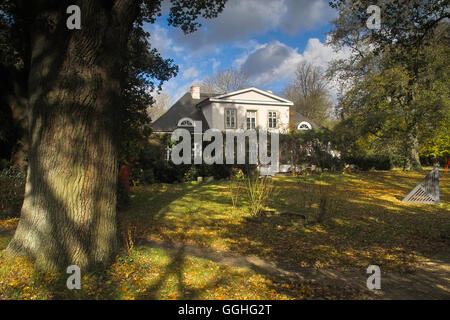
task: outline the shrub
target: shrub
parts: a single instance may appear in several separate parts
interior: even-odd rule
[[[329,130],[325,129],[316,130],[298,131],[295,130],[285,135],[281,136],[281,147],[284,152],[282,152],[284,160],[297,166],[314,164],[323,170],[326,169],[333,171],[339,170],[343,167],[343,163],[339,158],[335,156],[333,151],[337,149],[333,141],[333,135]]]
[[[385,155],[377,155],[373,156],[373,164],[375,169],[378,170],[388,170],[392,169],[392,163],[390,157]]]
[[[232,173],[230,177],[228,187],[233,208],[236,208],[238,203],[239,197],[241,193],[244,176],[243,172],[242,170],[237,168],[233,168]]]
[[[297,180],[299,187],[299,193],[297,197],[297,203],[299,208],[304,208],[305,214],[304,214],[306,222],[311,222],[313,221],[320,224],[325,223],[331,216],[335,215],[339,208],[337,199],[333,196],[336,194],[336,186],[327,186],[322,183],[318,184],[314,183],[308,183],[305,177],[299,176]],[[319,181],[325,175],[321,174]]]
[[[249,211],[252,216],[260,215],[266,205],[268,200],[272,194],[274,189],[273,184],[271,179],[267,177],[260,178],[256,175],[253,177],[247,177],[247,191],[249,200],[248,205]]]
[[[0,215],[12,217],[16,217],[20,216],[20,210],[22,206],[24,195],[26,179],[26,174],[14,167],[9,167],[11,168],[0,170]]]
[[[332,197],[325,193],[321,193],[319,200],[319,209],[316,215],[316,222],[320,224],[325,222],[329,219],[331,215],[335,214],[337,209],[337,205],[335,200]]]
[[[361,170],[366,171],[373,169],[380,170],[388,170],[392,169],[392,162],[389,156],[385,155],[371,155],[367,156],[350,156],[343,159],[348,164],[353,164],[358,166]]]

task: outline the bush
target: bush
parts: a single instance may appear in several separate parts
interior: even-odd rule
[[[327,169],[332,171],[336,171],[343,168],[343,163],[339,158],[335,156],[333,151],[337,149],[333,141],[333,133],[326,129],[319,130],[292,131],[286,135],[281,136],[281,146],[284,156],[284,160],[297,166],[314,164],[323,170]]]
[[[231,200],[233,208],[236,208],[238,203],[241,192],[243,187],[244,177],[243,171],[240,169],[234,168],[229,179],[229,182],[228,187]]]
[[[26,179],[26,174],[14,167],[9,167],[11,168],[0,170],[0,215],[5,216],[12,217],[16,217],[20,216],[20,211],[23,203]]]
[[[383,155],[372,155],[368,156],[352,156],[344,158],[344,161],[348,164],[353,164],[358,166],[361,170],[366,171],[373,169],[380,170],[388,170],[392,169],[392,162],[389,156]]]
[[[392,169],[392,162],[389,156],[383,155],[377,155],[373,156],[373,164],[375,169],[378,170],[388,170]]]
[[[337,208],[337,204],[335,199],[327,193],[325,192],[321,192],[319,199],[319,209],[316,215],[316,222],[320,224],[325,223],[332,215],[336,213]]]
[[[441,168],[445,168],[446,164],[446,159],[442,158],[444,157],[425,156],[420,156],[420,161],[423,167],[424,166],[433,166],[437,163],[439,163],[439,165]]]
[[[249,211],[252,216],[257,216],[262,212],[274,190],[273,183],[269,177],[260,178],[257,176],[252,177],[247,177],[247,191],[249,200],[248,203],[248,207]]]

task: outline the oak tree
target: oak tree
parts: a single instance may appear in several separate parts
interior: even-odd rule
[[[8,102],[16,112],[24,118],[29,138],[28,167],[25,197],[17,230],[6,251],[7,256],[28,256],[34,259],[36,267],[47,270],[55,269],[74,264],[84,269],[96,264],[105,264],[110,261],[117,247],[116,234],[116,194],[118,149],[117,144],[117,133],[123,106],[123,94],[130,35],[136,25],[141,26],[145,23],[154,23],[161,10],[161,0],[113,0],[109,1],[87,0],[72,1],[60,0],[13,1],[1,0],[0,5],[2,16],[7,19],[9,38],[15,42],[10,53],[14,62],[8,70],[9,87]],[[224,7],[226,0],[172,0],[167,23],[188,32],[194,32],[200,25],[198,18],[215,18]],[[66,23],[68,5],[78,5],[81,10],[81,29],[68,30]]]

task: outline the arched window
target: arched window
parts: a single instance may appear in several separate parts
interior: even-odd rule
[[[297,127],[298,130],[311,130],[312,128],[311,124],[305,121],[304,121],[300,123],[299,124]]]
[[[182,118],[178,123],[178,127],[194,127],[195,125],[194,121],[190,118]]]

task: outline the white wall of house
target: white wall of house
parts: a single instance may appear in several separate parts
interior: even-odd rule
[[[280,105],[280,101],[272,97],[253,91],[246,92],[222,98],[223,102],[211,102],[210,104],[202,106],[202,111],[209,125],[209,127],[221,130],[228,129],[225,127],[226,119],[225,113],[227,109],[231,109],[236,110],[236,129],[247,129],[247,111],[256,111],[256,128],[274,131],[287,132],[289,124],[289,111],[290,107],[286,105]],[[278,129],[269,129],[269,112],[277,112],[277,117]]]
[[[289,121],[289,106],[261,105],[232,103],[218,103],[216,102],[202,108],[205,117],[208,122],[210,128],[213,128],[221,130],[225,130],[225,109],[232,109],[236,110],[237,119],[237,129],[247,129],[247,111],[256,111],[256,126],[260,129],[268,129],[268,117],[269,111],[273,111],[277,112],[278,120],[278,129],[282,132],[288,131]]]

